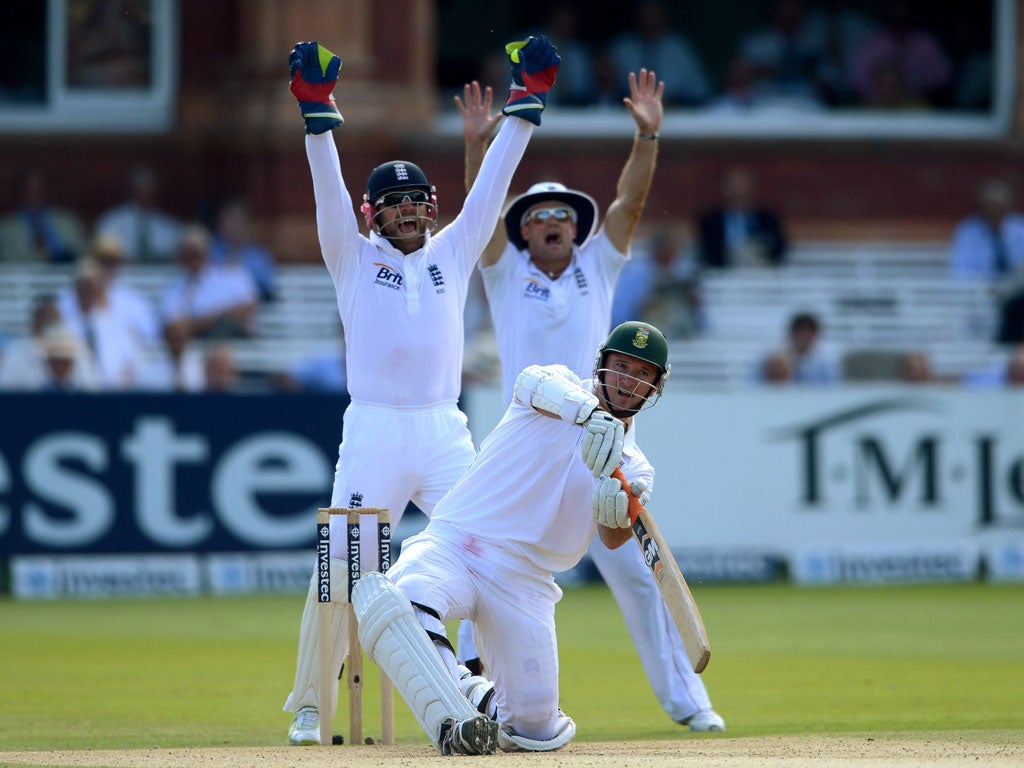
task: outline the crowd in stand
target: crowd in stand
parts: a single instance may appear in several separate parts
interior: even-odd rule
[[[203,392],[247,388],[233,352],[233,342],[258,336],[260,310],[276,298],[279,270],[271,253],[253,239],[245,200],[225,200],[209,226],[181,222],[159,209],[158,181],[148,168],[136,168],[131,174],[127,198],[98,217],[91,232],[76,214],[50,203],[46,177],[33,168],[19,176],[17,208],[0,216],[0,263],[71,265],[67,283],[52,295],[35,296],[22,338],[0,339],[0,390]],[[862,351],[842,358],[827,341],[827,319],[811,311],[794,312],[779,347],[750,362],[749,381],[769,386],[884,380],[911,383],[960,383],[972,387],[1024,384],[1024,213],[1017,211],[1011,185],[1000,179],[990,179],[978,186],[975,208],[953,227],[949,245],[949,280],[980,281],[989,287],[998,321],[995,336],[977,343],[1001,345],[1006,354],[995,368],[963,371],[955,377],[935,375],[926,349]],[[786,270],[790,246],[783,215],[759,204],[754,176],[747,167],[731,167],[722,174],[720,202],[708,210],[694,212],[692,227],[657,230],[637,245],[618,282],[612,313],[612,325],[631,317],[646,317],[676,339],[699,338],[705,331],[701,280],[714,273]],[[337,348],[262,378],[261,389],[346,391],[344,342],[339,331]],[[472,291],[467,309],[466,382],[495,380],[494,339],[477,291]],[[125,280],[123,273],[145,263],[165,265],[167,275],[155,301]]]
[[[126,199],[103,212],[89,229],[76,213],[51,204],[47,177],[37,169],[27,169],[17,180],[17,208],[0,216],[0,263],[70,265],[67,283],[53,294],[34,297],[23,337],[0,341],[0,390],[211,392],[244,389],[232,343],[255,335],[261,306],[274,300],[278,269],[270,252],[252,237],[247,203],[240,199],[224,200],[209,227],[181,221],[160,209],[158,180],[150,168],[139,167],[131,171]],[[123,273],[140,265],[163,265],[166,277],[155,298],[132,286]],[[303,373],[281,372],[281,385],[293,390],[305,385]]]
[[[113,204],[88,228],[75,213],[51,204],[47,177],[35,168],[18,176],[16,209],[0,213],[0,262],[72,265],[68,283],[52,296],[37,296],[21,338],[0,339],[0,389],[201,391],[245,388],[232,352],[234,341],[258,337],[260,310],[276,299],[278,272],[273,256],[252,235],[247,204],[242,199],[224,200],[206,224],[180,221],[159,208],[159,180],[148,167],[132,170],[123,202]],[[955,47],[914,14],[922,6],[898,0],[882,5],[881,15],[873,16],[849,2],[774,0],[769,21],[738,36],[722,82],[715,84],[697,48],[669,19],[671,7],[655,0],[642,0],[634,12],[635,25],[619,31],[599,48],[581,38],[578,3],[556,2],[541,29],[563,52],[558,88],[551,91],[551,101],[572,106],[620,105],[628,73],[639,60],[665,76],[665,104],[737,112],[754,107],[977,107],[990,98],[985,51],[962,40]],[[693,214],[692,226],[655,231],[636,247],[619,280],[611,321],[645,317],[676,339],[698,338],[706,331],[701,280],[711,273],[738,270],[786,270],[790,246],[783,214],[759,204],[756,181],[749,167],[732,167],[721,178],[719,204]],[[993,337],[977,342],[1003,345],[1008,363],[997,370],[965,371],[956,379],[972,386],[1020,382],[1024,339],[1024,215],[1015,208],[1012,186],[994,178],[979,187],[976,208],[957,223],[950,242],[949,279],[983,281],[989,285],[998,327]],[[803,310],[790,317],[779,347],[750,362],[749,380],[767,385],[818,384],[877,378],[908,382],[950,381],[932,374],[927,350],[911,349],[841,361],[827,352],[828,318]],[[337,349],[267,377],[262,384],[285,392],[308,388],[345,391],[344,343],[340,333]],[[496,377],[495,341],[477,292],[467,307],[466,382],[487,381]],[[168,266],[168,276],[156,303],[123,280],[123,272],[148,263]]]
[[[936,30],[925,6],[902,0],[882,4],[881,11],[868,5],[830,0],[773,0],[767,22],[741,32],[735,40],[721,76],[715,76],[694,40],[672,22],[670,5],[662,0],[645,0],[635,6],[635,25],[615,31],[605,42],[582,35],[581,3],[559,2],[552,6],[543,26],[522,33],[547,35],[564,53],[558,91],[551,94],[552,102],[575,107],[619,106],[625,93],[626,74],[641,61],[658,73],[666,73],[665,106],[700,108],[719,113],[742,113],[753,108],[815,110],[834,108],[903,109],[986,109],[991,101],[991,50],[972,38],[971,25],[959,24],[955,30]],[[482,83],[500,86],[500,62],[496,60],[478,73]]]

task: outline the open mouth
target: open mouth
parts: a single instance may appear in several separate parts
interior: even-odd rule
[[[418,220],[414,217],[410,218],[404,218],[397,221],[396,220],[395,227],[398,233],[404,235],[410,235],[418,233]]]
[[[545,244],[550,245],[560,245],[562,242],[562,237],[560,232],[553,232],[545,235]]]

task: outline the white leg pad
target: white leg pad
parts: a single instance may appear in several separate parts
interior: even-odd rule
[[[404,592],[379,573],[373,572],[361,576],[353,592],[353,604],[359,628],[359,638],[364,650],[373,661],[384,670],[401,694],[423,729],[436,747],[441,748],[438,740],[441,723],[448,717],[461,721],[478,717],[478,713],[463,696],[451,674],[415,615],[413,607]]]
[[[284,711],[296,712],[302,706],[319,706],[318,660],[319,646],[317,639],[317,613],[319,609],[317,599],[317,577],[315,572],[311,579],[300,626],[296,672],[293,688],[283,707]],[[340,671],[342,664],[348,655],[348,637],[347,584],[347,560],[331,558],[332,605],[331,616],[331,632],[334,640],[332,648],[332,669]],[[332,693],[332,718],[337,710],[338,688],[335,684]]]
[[[558,732],[549,740],[540,740],[530,739],[519,735],[506,728],[499,728],[497,740],[499,748],[505,752],[528,751],[534,752],[545,751],[554,751],[566,745],[574,738],[576,731],[575,723],[570,717],[560,712]]]

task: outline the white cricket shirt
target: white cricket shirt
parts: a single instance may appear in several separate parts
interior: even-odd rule
[[[542,414],[514,399],[500,422],[481,443],[478,455],[462,478],[436,505],[431,516],[431,523],[454,524],[463,533],[509,549],[526,558],[542,569],[558,573],[574,566],[582,557],[596,531],[589,503],[580,503],[591,498],[595,480],[581,458],[583,428]],[[629,481],[644,479],[653,484],[654,470],[637,445],[631,429],[625,434],[622,469]],[[544,369],[590,392],[593,381],[584,381],[564,366],[554,365]]]
[[[606,338],[610,329],[612,301],[616,280],[629,255],[619,252],[608,239],[603,228],[580,247],[574,246],[572,259],[567,269],[556,279],[552,280],[530,260],[528,251],[517,249],[511,242],[494,265],[480,268],[495,330],[502,369],[503,395],[507,403],[512,398],[515,379],[524,368],[532,364],[564,364],[580,376],[591,376],[597,350]]]
[[[368,238],[360,233],[351,198],[343,181],[333,134],[306,135],[307,154],[313,179],[318,231],[323,258],[335,284],[339,311],[345,331],[348,389],[353,401],[401,407],[421,407],[456,402],[460,392],[464,340],[463,314],[471,271],[491,236],[514,173],[534,127],[521,119],[505,119],[485,157],[478,177],[467,196],[462,210],[452,223],[428,238],[422,248],[406,256],[374,232]]]

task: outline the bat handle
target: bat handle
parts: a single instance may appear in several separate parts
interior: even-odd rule
[[[635,523],[640,514],[643,510],[643,506],[639,498],[633,495],[631,491],[631,484],[626,478],[620,467],[616,467],[610,476],[617,479],[621,482],[629,500],[628,509],[628,513],[631,525]]]

